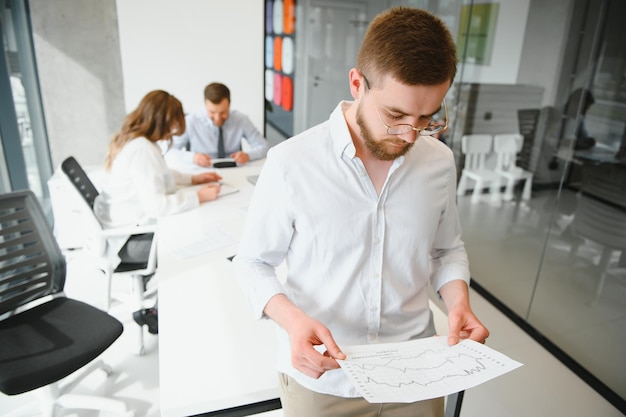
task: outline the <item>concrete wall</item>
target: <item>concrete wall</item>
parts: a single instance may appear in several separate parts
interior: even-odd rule
[[[98,165],[103,163],[110,137],[118,128],[125,114],[123,95],[123,82],[115,0],[84,1],[80,0],[30,0],[31,22],[45,117],[53,163],[55,167],[67,156],[74,155],[82,165]]]

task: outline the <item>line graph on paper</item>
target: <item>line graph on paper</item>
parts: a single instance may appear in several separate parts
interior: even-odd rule
[[[342,368],[364,398],[373,403],[384,402],[413,402],[447,395],[467,389],[514,370],[522,364],[482,344],[469,340],[465,340],[454,346],[448,346],[446,337],[433,337],[400,343],[341,347],[347,358],[339,362]]]

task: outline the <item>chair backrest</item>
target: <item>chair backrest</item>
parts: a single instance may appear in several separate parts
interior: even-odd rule
[[[582,191],[587,195],[591,195],[598,198],[626,209],[626,193],[623,191],[626,190],[626,166],[619,164],[610,163],[590,164],[585,163],[582,167]]]
[[[496,134],[494,137],[494,151],[497,156],[496,169],[505,170],[509,170],[515,167],[518,153],[521,151],[524,140],[524,137],[518,133],[512,133],[508,134]]]
[[[91,209],[93,210],[94,202],[99,193],[83,169],[74,157],[70,156],[63,161],[61,165],[62,170],[67,176]]]
[[[626,250],[626,212],[604,203],[593,197],[582,194],[579,199],[576,207],[571,225],[572,232],[595,242],[613,249]]]
[[[492,152],[493,136],[489,134],[467,134],[462,136],[461,144],[462,146],[462,151],[465,155],[464,169],[477,170],[484,169],[486,157]]]
[[[0,320],[8,317],[30,302],[62,291],[64,286],[66,267],[65,260],[36,197],[31,190],[0,194]]]
[[[522,144],[518,156],[518,165],[527,170],[531,170],[531,164],[532,152],[540,114],[541,110],[535,108],[533,109],[518,109],[518,125],[520,134],[523,136]]]
[[[85,236],[84,246],[88,251],[96,256],[99,256],[105,253],[107,246],[107,240],[103,233],[104,228],[94,212],[94,202],[99,193],[83,169],[74,157],[68,157],[61,163],[61,169],[88,206],[88,209],[82,211],[82,225]]]
[[[521,151],[524,139],[522,135],[518,133],[510,133],[506,134],[498,134],[494,135],[494,152],[506,152],[517,153]]]

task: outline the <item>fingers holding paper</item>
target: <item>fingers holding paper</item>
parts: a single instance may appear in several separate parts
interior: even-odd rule
[[[198,197],[200,202],[205,202],[215,200],[218,196],[221,188],[220,184],[216,183],[210,183],[197,191]]]
[[[462,310],[456,310],[448,313],[449,332],[448,339],[448,344],[453,345],[464,339],[470,339],[484,344],[489,335],[489,331],[487,329],[477,318],[471,310],[469,308]]]
[[[320,322],[310,317],[288,300],[284,294],[279,294],[271,298],[265,309],[265,313],[284,329],[289,334],[291,349],[291,358],[292,366],[309,377],[317,379],[327,371],[339,368],[336,359],[345,359],[345,356],[336,343],[329,329]],[[324,345],[327,350],[321,354],[314,346]]]
[[[449,345],[454,345],[463,339],[470,339],[484,344],[489,335],[489,331],[478,319],[473,312],[470,307],[469,293],[467,283],[462,280],[455,280],[447,283],[440,288],[439,292],[445,304],[448,311],[448,322],[449,330],[448,341]]]

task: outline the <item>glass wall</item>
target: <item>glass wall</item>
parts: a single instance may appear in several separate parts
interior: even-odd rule
[[[46,206],[48,192],[45,183],[51,174],[51,165],[44,123],[32,44],[31,33],[26,2],[10,0],[0,0],[0,36],[2,40],[3,52],[0,57],[0,82],[3,92],[0,98],[0,126],[1,142],[0,177],[3,191],[31,189]]]
[[[475,288],[501,302],[543,340],[547,340],[551,350],[622,411],[626,403],[626,363],[623,359],[626,318],[626,30],[621,21],[626,12],[625,1],[558,1],[558,14],[550,5],[536,1],[528,2],[528,15],[522,38],[509,40],[509,47],[522,52],[515,81],[500,83],[487,76],[479,82],[471,80],[480,71],[494,71],[493,64],[475,64],[494,48],[487,39],[497,32],[484,22],[496,14],[497,25],[506,24],[507,2],[501,2],[499,11],[482,4],[478,10],[473,4],[463,5],[460,16],[468,22],[460,25],[470,32],[463,37],[461,79],[457,80],[456,131],[451,132],[453,149],[458,157],[460,174],[465,168],[468,157],[463,146],[463,135],[520,133],[512,165],[501,167],[534,176],[532,191],[528,200],[523,195],[524,180],[517,180],[511,196],[507,196],[505,176],[494,188],[486,186],[477,197],[472,198],[475,182],[467,180],[468,187],[458,199]],[[487,169],[496,170],[499,165],[495,140],[487,159]],[[532,33],[534,27],[551,27],[553,37]],[[473,41],[472,30],[484,32],[481,40]],[[532,71],[542,73],[538,78]]]
[[[564,167],[560,202],[553,212],[553,232],[547,241],[544,260],[532,301],[528,310],[528,321],[622,398],[626,399],[626,363],[623,359],[626,321],[626,33],[622,20],[626,13],[625,1],[586,2],[588,9],[580,18],[579,55],[573,75],[574,81],[567,104],[561,111],[561,120],[566,123],[556,156]]]
[[[294,134],[326,118],[340,98],[347,98],[345,78],[333,79],[343,65],[352,66],[363,29],[377,13],[389,7],[404,5],[428,9],[442,18],[456,38],[460,62],[455,82],[446,98],[452,127],[442,136],[457,157],[460,193],[458,201],[474,287],[511,315],[618,408],[626,409],[626,362],[622,360],[626,318],[626,268],[626,254],[626,222],[625,123],[626,31],[620,21],[626,14],[626,2],[615,0],[503,0],[499,1],[437,0],[340,1],[298,0],[297,4],[294,85]],[[474,195],[475,181],[462,178],[468,158],[462,137],[472,134],[486,135],[491,141],[484,168],[493,174],[499,165],[507,172]],[[331,56],[341,56],[341,64],[331,65],[328,74],[320,72]],[[347,32],[341,36],[330,36],[338,26]],[[316,44],[327,37],[343,41]],[[506,188],[507,178],[513,176],[512,188]]]

